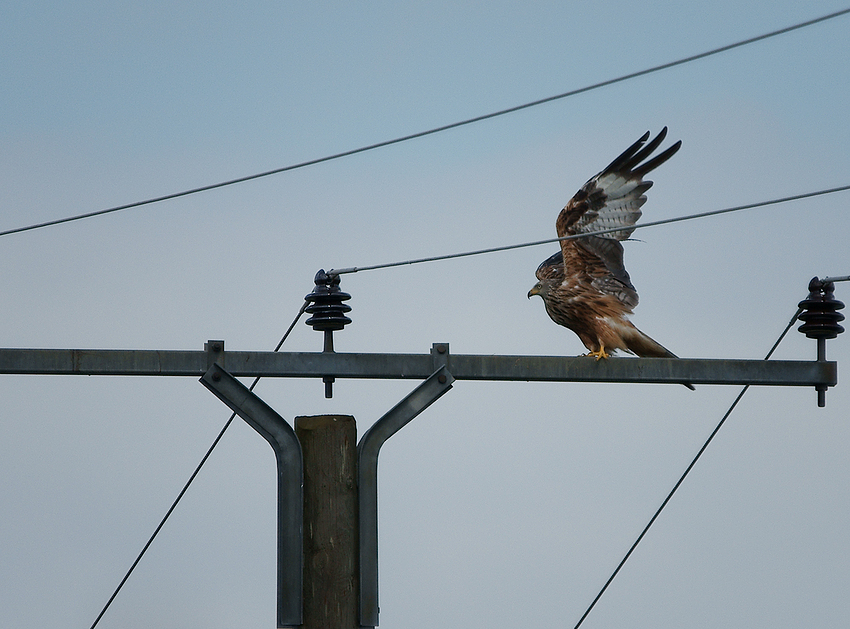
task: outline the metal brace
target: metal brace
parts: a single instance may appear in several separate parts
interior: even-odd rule
[[[303,461],[300,443],[291,426],[269,406],[218,364],[214,362],[199,381],[205,386],[268,441],[275,453],[278,470],[278,627],[297,627],[303,623],[302,595],[303,577]],[[223,355],[223,341],[219,352]],[[212,355],[217,354],[213,348]]]
[[[378,623],[378,517],[377,494],[377,471],[379,451],[384,442],[423,411],[452,387],[454,378],[444,364],[435,369],[434,373],[382,417],[363,435],[358,444],[358,483],[359,519],[360,623],[361,627],[376,627]],[[448,344],[435,344],[432,355],[448,358]]]

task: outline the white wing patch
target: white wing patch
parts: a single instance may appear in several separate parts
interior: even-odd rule
[[[575,230],[579,233],[585,233],[625,227],[625,229],[598,235],[603,238],[618,240],[624,240],[630,237],[634,230],[634,226],[642,214],[640,207],[648,200],[644,194],[651,186],[653,182],[632,178],[628,178],[616,173],[601,174],[589,183],[606,197],[602,208],[586,211],[576,223]]]

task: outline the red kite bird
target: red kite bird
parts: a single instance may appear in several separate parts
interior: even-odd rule
[[[528,294],[541,296],[548,314],[553,321],[574,331],[589,351],[588,355],[601,359],[619,349],[643,357],[676,358],[674,354],[636,328],[628,319],[638,301],[638,295],[624,266],[622,241],[630,237],[641,214],[641,207],[647,199],[644,193],[653,185],[653,181],[644,181],[642,177],[663,163],[678,151],[681,145],[681,140],[650,159],[651,155],[664,139],[667,132],[666,127],[650,142],[648,132],[581,188],[561,211],[556,220],[557,237],[582,235],[621,227],[615,231],[560,241],[561,250],[540,264],[536,272],[538,281]]]

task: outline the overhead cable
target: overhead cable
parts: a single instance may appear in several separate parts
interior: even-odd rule
[[[11,229],[0,231],[0,236],[10,235],[112,213],[174,199],[250,181],[362,153],[483,121],[573,96],[650,74],[705,58],[836,18],[850,13],[850,7],[829,14],[700,53],[548,97],[445,125],[326,156],[254,174],[131,203],[91,212]]]
[[[836,276],[832,277],[828,276],[821,279],[824,284],[830,282],[837,282],[850,281],[850,275],[843,276]]]
[[[624,227],[620,226],[612,228],[579,234],[533,241],[524,243],[508,245],[470,251],[367,266],[339,268],[328,271],[328,275],[338,275],[354,273],[361,271],[372,270],[473,256],[541,245],[622,231]],[[693,214],[637,224],[629,228],[637,229],[668,224],[762,207],[850,190],[850,184],[827,189],[788,196],[776,199]]]

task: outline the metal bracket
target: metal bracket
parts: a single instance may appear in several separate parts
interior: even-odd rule
[[[433,343],[430,353],[432,361],[432,368],[435,370],[441,367],[449,368],[449,343]]]
[[[207,354],[207,369],[214,364],[217,364],[223,368],[225,368],[225,355],[224,348],[225,344],[224,340],[209,340],[204,345],[204,349]]]
[[[382,417],[363,435],[358,444],[358,483],[359,519],[360,623],[361,627],[376,627],[378,623],[378,518],[377,495],[377,468],[379,451],[384,442],[418,415],[451,388],[454,378],[445,365],[436,369],[434,373]],[[439,355],[448,357],[448,344],[442,344],[446,350]]]
[[[303,623],[302,604],[303,572],[303,461],[300,443],[291,426],[270,407],[218,364],[213,363],[199,381],[205,386],[268,441],[275,453],[278,471],[278,592],[277,623],[278,628],[299,626]]]

